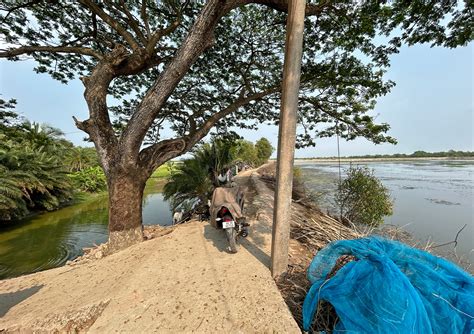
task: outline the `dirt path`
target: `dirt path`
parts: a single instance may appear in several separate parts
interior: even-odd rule
[[[259,218],[258,199],[252,189],[250,172],[242,175],[238,181],[240,185],[248,188],[249,194],[247,213],[253,220],[249,238],[243,241],[238,254],[228,254],[225,250],[227,244],[224,234],[204,222],[194,222],[176,227],[172,233],[133,246],[123,251],[98,260],[85,260],[73,266],[67,266],[22,277],[0,281],[0,332],[60,331],[87,331],[93,333],[127,332],[140,333],[158,332],[171,333],[181,332],[232,333],[301,333],[269,273],[271,221]]]

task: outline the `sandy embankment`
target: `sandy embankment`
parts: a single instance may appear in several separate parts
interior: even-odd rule
[[[0,332],[58,331],[63,332],[85,331],[102,333],[115,332],[131,332],[135,333],[164,332],[248,333],[255,332],[300,333],[299,329],[269,272],[271,229],[271,219],[264,215],[259,219],[258,205],[268,203],[271,198],[261,199],[254,193],[255,204],[248,207],[248,215],[258,219],[252,221],[251,236],[243,241],[238,254],[228,254],[225,250],[227,244],[224,234],[204,222],[193,222],[177,227],[170,233],[136,245],[118,253],[99,259],[86,259],[75,264],[26,276],[0,281]],[[240,179],[239,183],[247,186],[250,178],[249,173]]]

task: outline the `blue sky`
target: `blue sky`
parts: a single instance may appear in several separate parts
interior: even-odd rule
[[[400,142],[396,146],[388,144],[375,145],[363,139],[350,142],[341,141],[341,155],[348,155],[395,153],[410,153],[416,150],[435,151],[454,149],[459,150],[474,150],[473,59],[473,47],[471,42],[469,46],[452,50],[443,48],[432,48],[422,45],[402,48],[400,53],[392,57],[392,65],[386,76],[397,83],[390,94],[380,99],[375,110],[378,122],[388,122],[392,128],[389,133]],[[17,110],[32,121],[50,124],[64,131],[67,138],[77,145],[85,145],[82,139],[85,135],[75,127],[72,119],[73,115],[80,119],[86,119],[88,114],[86,104],[83,98],[83,85],[78,79],[65,85],[53,80],[47,75],[33,73],[33,61],[11,62],[1,59],[0,64],[0,92],[3,98],[16,98],[18,102]],[[300,149],[296,153],[296,157],[333,156],[337,155],[336,138],[320,139],[315,148]],[[254,141],[263,136],[267,137],[276,148],[278,128],[273,126],[262,126],[259,131],[238,131],[248,139]]]

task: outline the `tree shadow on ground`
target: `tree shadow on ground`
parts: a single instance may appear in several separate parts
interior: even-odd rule
[[[0,294],[0,317],[2,317],[13,307],[18,304],[27,299],[39,291],[44,285],[37,285],[39,286],[34,286],[26,289],[13,292],[4,293]]]
[[[256,232],[256,233],[252,238],[248,239],[242,237],[238,238],[238,242],[239,246],[244,248],[265,266],[268,268],[270,267],[270,256],[261,249],[262,245],[263,247],[264,238],[258,235],[258,229],[252,229],[249,233]],[[204,229],[204,237],[212,242],[214,247],[216,247],[220,252],[224,252],[228,253],[228,242],[224,233],[223,230],[216,229],[210,225],[206,225]]]

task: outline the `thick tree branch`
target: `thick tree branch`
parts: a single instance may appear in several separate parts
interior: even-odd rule
[[[131,118],[122,134],[121,141],[122,146],[127,148],[126,156],[132,161],[139,154],[139,150],[143,140],[149,128],[172,92],[187,72],[191,66],[197,59],[213,42],[213,32],[218,20],[226,13],[223,12],[225,0],[210,0],[206,4],[197,18],[185,40],[179,48],[175,56],[165,68],[156,80],[154,84],[148,91],[138,108]]]
[[[163,140],[148,147],[144,149],[140,152],[139,159],[139,165],[146,170],[148,175],[152,174],[155,168],[159,166],[165,162],[174,158],[182,154],[186,147],[186,141],[182,138],[177,138],[175,139],[171,139]]]
[[[250,95],[246,97],[242,95],[234,102],[224,109],[214,114],[198,127],[196,125],[195,121],[191,116],[190,120],[192,130],[189,135],[179,138],[161,141],[142,150],[139,156],[140,162],[145,169],[152,173],[155,168],[161,164],[182,154],[188,151],[198,142],[207,135],[215,124],[225,117],[236,111],[250,102],[258,100],[264,97],[277,92],[282,88],[279,87],[272,87],[261,92]]]
[[[20,4],[9,9],[8,10],[7,14],[4,17],[2,21],[2,23],[4,23],[12,12],[19,9],[26,8],[27,8],[36,4],[40,3],[43,0],[34,0],[30,1],[24,2],[20,2]]]
[[[141,8],[140,13],[142,19],[147,33],[147,37],[149,37],[151,34],[149,25],[148,21],[147,10],[146,11],[147,4],[147,0],[142,0]]]
[[[159,40],[163,37],[172,33],[180,24],[181,23],[179,19],[177,19],[170,25],[164,29],[158,30],[153,33],[150,38],[146,47],[147,52],[151,54],[154,50]]]
[[[186,149],[191,149],[196,143],[207,135],[207,134],[216,123],[225,117],[236,111],[250,102],[255,101],[274,93],[280,91],[281,87],[279,86],[270,88],[258,93],[255,93],[246,97],[241,96],[233,103],[224,109],[216,113],[207,119],[194,133],[190,133],[189,137],[187,141]]]
[[[80,3],[88,8],[99,17],[112,28],[124,38],[130,46],[134,50],[139,48],[139,46],[132,35],[116,20],[103,11],[94,1],[88,0],[79,0]]]
[[[0,58],[8,58],[17,56],[25,54],[30,54],[36,52],[64,53],[80,54],[93,57],[99,60],[103,59],[103,55],[96,51],[92,49],[86,47],[70,46],[22,46],[22,47],[10,49],[5,51],[0,51]]]
[[[104,59],[97,64],[89,77],[82,77],[81,79],[85,87],[84,96],[88,106],[90,118],[82,122],[75,119],[76,126],[88,133],[95,145],[102,162],[104,170],[107,175],[118,162],[118,149],[117,140],[109,116],[107,104],[107,90],[115,76],[115,72],[111,63]],[[114,49],[109,56],[113,56],[115,52],[119,58],[122,55],[124,46]]]

